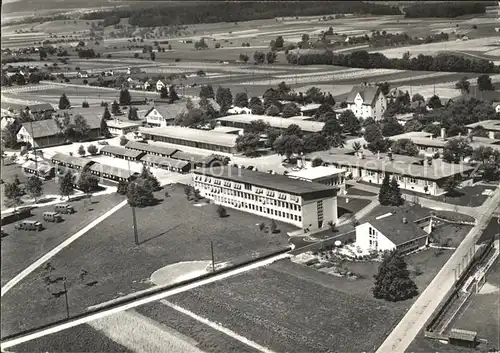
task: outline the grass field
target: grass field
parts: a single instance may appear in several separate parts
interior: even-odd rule
[[[267,220],[251,214],[230,210],[228,218],[218,218],[213,205],[197,206],[187,202],[182,187],[176,186],[169,190],[170,197],[161,201],[156,206],[137,210],[137,218],[140,246],[134,246],[130,208],[125,206],[56,255],[50,262],[56,269],[53,276],[68,276],[68,283],[70,310],[73,315],[86,309],[85,308],[150,286],[149,278],[152,273],[163,266],[183,261],[202,260],[211,260],[210,241],[213,241],[215,262],[236,261],[251,257],[255,257],[262,253],[284,248],[288,245],[286,232],[295,228],[285,224],[279,224],[281,233],[270,236],[259,231],[258,224]],[[43,288],[42,269],[38,269],[2,297],[2,334],[12,333],[24,328],[34,327],[64,317],[65,313],[63,297],[55,299]],[[77,278],[83,268],[88,272],[88,281],[98,280],[98,285],[88,287]],[[158,192],[157,197],[163,199],[163,192]]]
[[[88,324],[84,324],[20,344],[8,349],[9,352],[28,352],[39,353],[52,352],[56,353],[75,352],[97,352],[130,353],[134,352],[127,348],[113,341],[103,334],[87,325]]]
[[[482,236],[478,239],[477,243],[480,244],[487,241],[496,236],[498,240],[500,236],[500,226],[499,222],[500,222],[499,218],[495,217],[492,217],[487,226],[481,235]]]

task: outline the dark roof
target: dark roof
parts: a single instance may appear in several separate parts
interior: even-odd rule
[[[90,171],[95,171],[100,173],[104,173],[115,176],[128,179],[131,175],[138,174],[132,172],[127,169],[124,169],[117,167],[106,165],[97,162],[90,166]]]
[[[347,96],[346,101],[346,102],[351,103],[353,103],[358,93],[360,94],[363,99],[363,104],[367,104],[372,105],[376,98],[380,90],[380,86],[372,86],[356,85],[358,86],[354,86]]]
[[[79,157],[74,156],[70,156],[62,153],[57,153],[52,156],[51,160],[53,161],[66,163],[67,164],[71,164],[77,166],[83,167],[90,163],[95,163],[94,161],[87,159]]]
[[[123,156],[134,158],[138,158],[139,157],[145,153],[144,151],[139,151],[135,150],[127,149],[123,147],[114,146],[110,145],[105,145],[107,146],[102,147],[100,151],[102,153],[104,152],[109,153],[114,155]]]
[[[396,245],[396,246],[415,239],[427,236],[426,232],[411,220],[413,217],[401,210],[398,209],[393,211],[391,215],[376,219],[379,217],[383,215],[383,213],[368,221],[369,223],[386,237]],[[403,223],[403,218],[407,218],[407,223]]]
[[[248,170],[243,168],[238,168],[226,166],[222,167],[218,167],[204,168],[194,171],[195,174],[205,175],[241,183],[245,183],[264,188],[283,192],[304,197],[313,196],[310,198],[316,198],[332,196],[336,195],[336,188],[327,186],[319,183],[313,183],[290,178],[284,175],[277,174],[273,175],[268,173]]]
[[[189,162],[182,160],[173,159],[171,158],[154,155],[148,155],[150,154],[143,156],[140,160],[144,162],[154,163],[163,166],[178,168],[184,168],[185,166],[189,164]]]
[[[216,159],[214,156],[206,156],[198,154],[186,152],[179,150],[175,152],[170,156],[170,157],[174,159],[182,160],[195,163],[209,164],[211,162]]]
[[[161,105],[156,105],[150,108],[145,115],[146,118],[152,110],[156,109],[161,116],[166,120],[174,120],[179,114],[184,113],[188,111],[185,103],[177,102],[177,103]]]
[[[452,328],[448,336],[451,339],[456,339],[468,341],[475,341],[477,336],[477,332],[460,329]]]
[[[125,148],[138,150],[143,151],[147,153],[155,153],[166,156],[170,156],[175,153],[179,149],[168,147],[164,147],[152,144],[136,142],[137,141],[129,141],[125,146]]]
[[[23,164],[21,168],[25,168],[33,170],[37,170],[38,172],[47,173],[54,167],[45,163],[36,163],[36,162],[32,160],[29,160]]]
[[[55,111],[55,110],[51,104],[47,103],[41,103],[37,104],[34,104],[26,106],[30,109],[30,111],[33,113],[38,112],[51,111]]]
[[[46,137],[53,136],[60,132],[60,130],[55,120],[53,119],[43,120],[35,121],[31,123],[22,123],[23,126],[30,135],[34,135],[35,139],[40,138]]]
[[[101,107],[97,108],[78,108],[74,108],[66,110],[61,110],[57,112],[61,112],[60,116],[63,117],[66,112],[70,114],[70,122],[73,123],[75,116],[80,115],[85,118],[88,125],[91,130],[100,129],[100,125],[104,110],[105,109]]]

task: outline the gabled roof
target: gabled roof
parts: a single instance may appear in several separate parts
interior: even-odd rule
[[[346,101],[348,103],[353,103],[358,93],[360,94],[364,104],[372,105],[376,99],[380,90],[380,86],[370,86],[358,85],[353,87],[347,96]]]
[[[465,126],[468,128],[474,128],[478,126],[482,126],[485,130],[492,131],[496,131],[500,132],[500,120],[485,120],[474,123]]]
[[[53,119],[43,120],[35,121],[31,123],[23,123],[22,125],[26,130],[29,134],[35,136],[35,139],[40,138],[46,137],[53,136],[60,132],[60,130],[55,120]]]
[[[73,123],[75,116],[80,115],[85,118],[87,124],[91,130],[96,129],[100,129],[100,125],[102,117],[104,112],[104,108],[102,107],[84,108],[80,107],[78,108],[73,108],[65,110],[61,110],[57,112],[61,118],[64,117],[64,113],[68,113],[70,116],[70,122]]]
[[[237,135],[220,133],[209,130],[202,130],[185,127],[175,126],[165,126],[167,127],[149,128],[139,128],[141,133],[144,134],[154,136],[159,136],[187,141],[210,144],[232,148],[236,146]]]
[[[186,161],[195,163],[208,164],[216,159],[214,156],[206,156],[198,154],[186,152],[178,150],[170,156],[172,157],[170,158]]]
[[[382,214],[378,215],[366,222],[370,224],[397,246],[406,242],[426,236],[428,235],[423,229],[414,222],[409,212],[407,213],[402,209],[395,209],[391,215],[382,217]],[[406,218],[407,223],[403,223],[403,218]]]
[[[140,151],[136,150],[128,149],[121,147],[110,145],[106,145],[99,151],[102,153],[108,153],[119,156],[123,156],[133,158],[137,158],[146,152]]]
[[[51,104],[47,103],[38,103],[40,104],[35,104],[29,105],[27,106],[31,112],[31,113],[40,112],[51,111],[55,111],[55,110]]]
[[[145,117],[147,118],[152,111],[155,110],[166,120],[173,120],[180,114],[184,113],[188,111],[185,103],[172,103],[174,104],[156,105],[152,107],[146,112]]]
[[[54,162],[59,163],[71,164],[75,166],[79,166],[82,168],[89,164],[94,163],[96,163],[94,161],[87,159],[79,157],[74,156],[70,156],[62,153],[57,153],[52,156],[51,160]]]
[[[97,163],[97,162],[90,166],[90,170],[93,171],[100,173],[104,173],[110,175],[128,179],[129,178],[133,175],[137,174],[139,173],[132,172],[127,169],[111,166],[99,163]]]
[[[157,164],[160,166],[163,166],[177,168],[183,168],[190,163],[187,161],[165,157],[154,155],[146,155],[139,159],[143,162],[147,162]]]
[[[173,148],[160,146],[152,144],[146,143],[142,143],[133,141],[129,141],[125,146],[125,148],[138,150],[143,151],[149,153],[157,153],[161,155],[168,156],[170,156],[175,153],[179,149]]]

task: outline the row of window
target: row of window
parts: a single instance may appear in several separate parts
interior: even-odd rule
[[[302,218],[300,215],[292,214],[288,212],[282,211],[267,207],[259,206],[254,204],[241,202],[237,202],[226,197],[212,194],[206,194],[210,197],[217,201],[217,202],[229,204],[235,207],[268,214],[287,219],[292,221],[296,221],[301,222]]]
[[[221,193],[225,195],[238,197],[244,199],[255,201],[267,204],[300,212],[302,206],[292,203],[269,198],[262,196],[258,196],[248,193],[240,191],[225,188],[221,187],[212,187],[207,184],[196,182],[194,184],[196,188],[203,189],[208,189],[211,193],[216,194]]]

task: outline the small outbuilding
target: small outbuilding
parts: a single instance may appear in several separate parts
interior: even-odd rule
[[[477,345],[477,332],[468,330],[458,329],[453,328],[448,336],[449,338],[449,343],[455,345],[464,347],[473,348]]]

